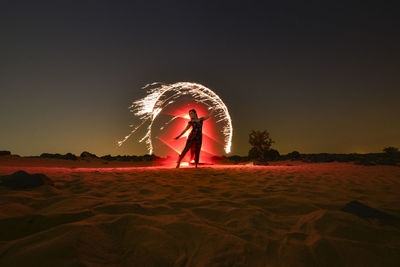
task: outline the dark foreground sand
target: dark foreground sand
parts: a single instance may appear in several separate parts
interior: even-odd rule
[[[18,170],[24,170],[30,173],[44,173],[55,182],[55,187],[45,186],[30,190],[12,190],[0,186],[0,266],[400,266],[400,226],[364,218],[339,210],[348,202],[355,200],[400,218],[400,168],[387,166],[358,166],[350,163],[304,164],[293,166],[242,167],[236,166],[172,169],[164,168],[71,168],[35,167],[35,162],[24,168],[19,162],[12,164],[0,165],[0,175],[6,175]]]

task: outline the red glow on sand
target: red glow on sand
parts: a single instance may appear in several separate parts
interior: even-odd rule
[[[12,173],[16,171],[23,170],[30,173],[43,173],[47,174],[52,173],[58,173],[62,172],[67,173],[74,173],[81,172],[85,173],[96,172],[106,173],[125,172],[131,173],[135,171],[147,171],[170,170],[175,170],[175,166],[168,164],[157,164],[157,166],[136,166],[124,167],[120,166],[110,167],[72,167],[40,166],[0,166],[0,173],[3,175],[7,175]],[[258,171],[262,169],[275,170],[285,170],[289,169],[293,170],[300,169],[304,169],[304,166],[258,166],[236,165],[222,165],[219,164],[215,165],[200,165],[198,170],[205,169],[211,170],[214,169],[243,169],[247,170],[254,169],[254,171]],[[181,162],[181,166],[186,167],[190,166],[189,162]],[[180,169],[176,169],[178,171]]]

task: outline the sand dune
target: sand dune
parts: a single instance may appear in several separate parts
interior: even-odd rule
[[[24,170],[30,173],[44,173],[54,181],[55,187],[45,185],[31,190],[12,190],[0,186],[0,266],[398,266],[400,262],[400,226],[387,224],[377,219],[364,219],[340,209],[347,203],[354,200],[400,218],[400,168],[388,166],[362,166],[338,163],[316,164],[296,164],[292,166],[223,166],[203,167],[199,169],[185,168],[180,169],[168,168],[115,166],[108,168],[96,164],[82,163],[78,166],[63,166],[50,160],[44,165],[3,162],[0,167],[0,175],[10,174],[18,170]]]

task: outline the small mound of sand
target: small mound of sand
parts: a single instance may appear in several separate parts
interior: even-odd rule
[[[46,176],[46,175],[38,173],[36,174],[30,174],[24,171],[18,171],[10,175],[3,176],[0,178],[1,182],[0,185],[16,190],[27,189],[35,188],[44,185],[54,185],[51,179]]]

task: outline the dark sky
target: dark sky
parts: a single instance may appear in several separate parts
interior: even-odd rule
[[[249,148],[248,135],[251,129],[268,130],[275,141],[274,148],[284,153],[296,150],[306,153],[319,152],[378,152],[385,146],[400,146],[400,140],[400,62],[400,24],[398,10],[386,1],[306,1],[226,1],[9,1],[1,0],[0,5],[0,150],[8,150],[21,155],[38,155],[43,152],[78,154],[85,150],[101,155],[110,154],[146,154],[145,146],[134,136],[119,149],[115,144],[130,131],[129,124],[138,122],[128,110],[131,101],[145,96],[141,86],[154,81],[174,82],[181,81],[198,82],[214,90],[224,100],[230,111],[234,126],[232,153],[246,155]]]

